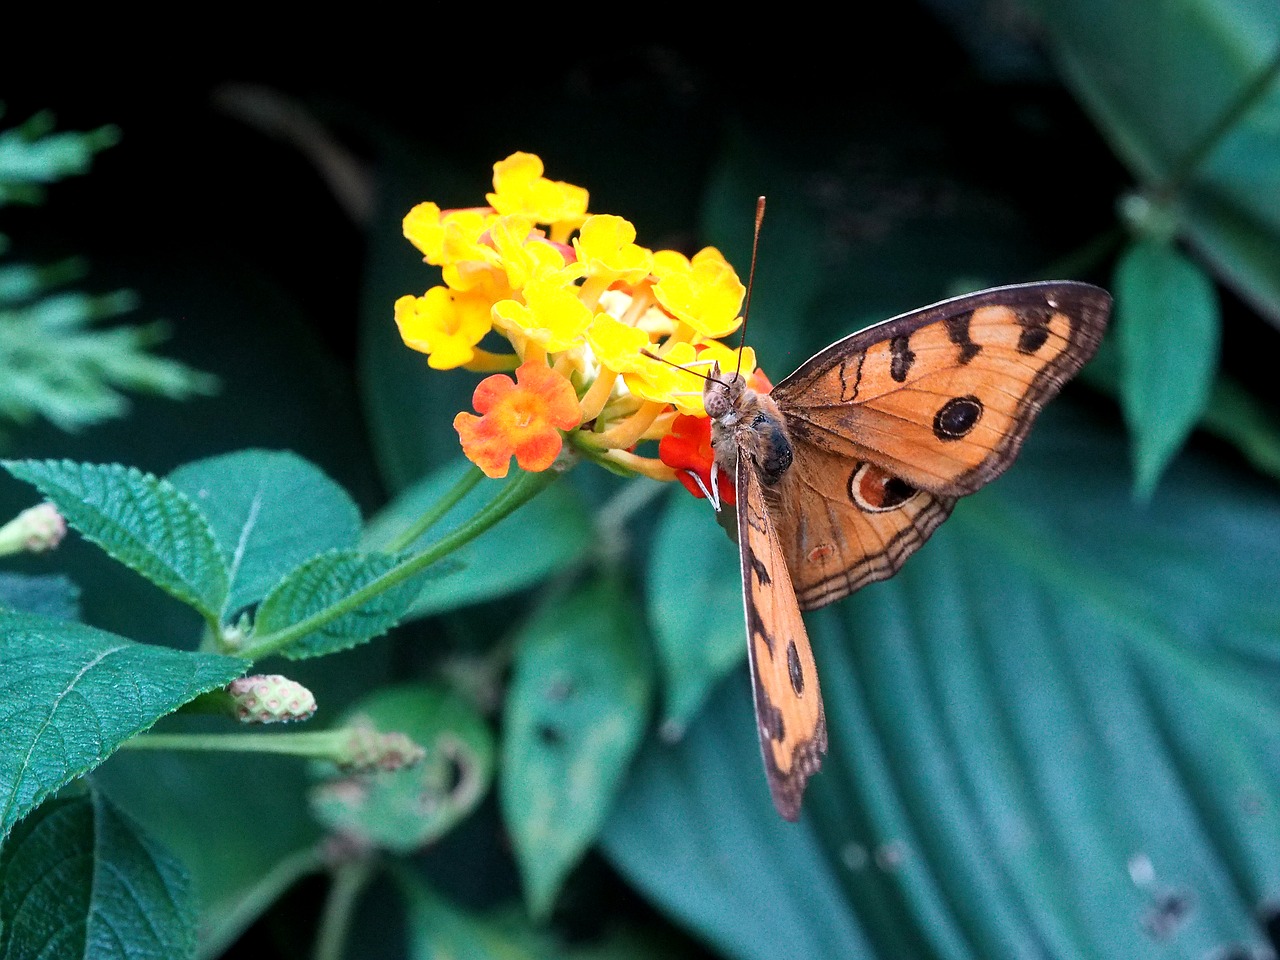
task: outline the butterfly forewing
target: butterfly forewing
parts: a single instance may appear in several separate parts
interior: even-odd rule
[[[1109,311],[1110,297],[1098,288],[1079,283],[1052,282],[1003,287],[949,300],[868,328],[826,348],[775,387],[772,396],[785,417],[798,460],[807,458],[811,448],[828,451],[855,463],[868,462],[911,486],[950,498],[970,493],[1002,472],[1014,458],[1038,411],[1095,351]]]
[[[806,780],[817,770],[827,746],[826,726],[815,661],[788,570],[786,559],[765,498],[762,484],[746,454],[739,453],[737,476],[738,524],[749,654],[757,724],[770,791],[779,813],[788,820],[797,820]]]

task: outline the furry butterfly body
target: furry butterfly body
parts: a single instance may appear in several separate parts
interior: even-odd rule
[[[1109,317],[1111,299],[1105,290],[1064,280],[1000,287],[948,300],[883,322],[842,339],[817,354],[765,395],[749,389],[740,375],[713,375],[704,388],[717,469],[735,477],[748,646],[758,731],[770,790],[780,815],[797,820],[804,789],[827,748],[827,733],[815,662],[801,615],[894,573],[950,513],[957,499],[995,478],[1013,462],[1039,410],[1094,353]]]

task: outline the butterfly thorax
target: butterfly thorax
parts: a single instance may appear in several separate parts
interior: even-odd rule
[[[719,468],[732,476],[736,473],[739,450],[754,465],[765,487],[775,485],[790,467],[793,459],[793,448],[782,414],[772,399],[747,387],[744,378],[737,373],[724,377],[717,377],[713,375],[704,389],[704,406],[712,420],[712,445]]]

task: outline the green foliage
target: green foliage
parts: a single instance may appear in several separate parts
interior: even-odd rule
[[[69,176],[87,174],[94,154],[119,142],[119,130],[112,126],[104,126],[87,133],[71,132],[53,133],[54,117],[50,112],[40,112],[15,128],[0,131],[0,206],[10,203],[36,204],[42,202],[45,195],[43,187]],[[0,105],[0,118],[5,113]]]
[[[51,801],[20,825],[0,852],[0,955],[15,960],[39,957],[188,958],[194,954],[196,917],[188,876],[182,864],[96,791],[88,795]]]
[[[0,683],[0,722],[5,730],[4,751],[0,755],[0,838],[49,795],[105,760],[120,744],[152,726],[160,718],[206,691],[225,684],[245,671],[247,662],[235,658],[191,653],[138,643],[86,626],[20,613],[0,613],[0,663],[6,665]]]
[[[73,527],[112,556],[176,598],[195,607],[205,618],[216,622],[228,591],[228,571],[208,520],[188,497],[170,482],[117,464],[102,465],[78,464],[68,461],[5,461],[1,464],[14,476],[33,484],[54,504]]]
[[[1166,243],[1146,239],[1131,246],[1118,261],[1114,287],[1118,305],[1115,319],[1123,362],[1122,401],[1134,444],[1137,494],[1149,498],[1163,472],[1203,414],[1210,399],[1217,364],[1221,314],[1212,282],[1197,265]]]
[[[296,566],[325,550],[355,547],[361,523],[358,509],[346,491],[313,465],[293,453],[247,450],[186,464],[168,476],[169,482],[200,506],[210,524],[231,579],[221,614],[225,621],[244,608],[261,600],[269,590]]]
[[[654,545],[649,557],[646,603],[664,683],[664,735],[680,735],[702,706],[715,684],[741,662],[746,653],[739,560],[732,544],[715,522],[708,502],[690,497],[682,489],[673,491],[656,531]],[[698,577],[689,578],[689,569],[699,571]]]
[[[501,797],[504,816],[514,842],[530,910],[535,917],[547,917],[567,873],[576,865],[603,825],[645,728],[652,691],[651,668],[625,592],[616,581],[602,580],[554,599],[520,632],[513,675],[505,706]]]
[[[308,560],[286,575],[267,595],[259,608],[255,623],[255,632],[258,637],[297,627],[298,637],[281,652],[291,658],[305,658],[344,650],[384,633],[404,616],[419,587],[417,579],[409,579],[385,591],[368,590],[398,567],[397,558],[391,555],[350,551],[330,551]],[[340,604],[350,608],[336,618],[309,626],[305,621]]]
[[[1280,167],[1273,161],[1280,151],[1280,130],[1273,120],[1280,109],[1280,48],[1280,8],[1267,0],[1195,0],[1175,7],[1153,0],[1122,4],[1091,0],[1057,3],[1032,0],[1047,29],[1065,78],[1139,182],[1158,203],[1173,202],[1178,231],[1210,262],[1216,273],[1275,322],[1280,324],[1280,262],[1274,252],[1280,240]]]
[[[579,496],[566,486],[555,485],[521,510],[519,524],[500,524],[449,556],[447,564],[424,580],[408,614],[412,619],[427,616],[501,597],[531,586],[577,563],[588,549],[592,534],[591,519]],[[361,544],[368,549],[385,549],[392,539],[443,497],[451,486],[460,481],[467,463],[455,461],[408,488],[371,520]],[[457,503],[445,517],[406,547],[420,546],[454,531],[493,497],[494,482],[482,483]],[[538,550],[524,549],[528,542],[537,542]]]
[[[85,269],[77,259],[44,266],[21,263],[0,264],[0,417],[22,425],[40,416],[64,430],[73,431],[124,415],[130,406],[122,391],[138,391],[180,400],[214,391],[216,379],[175,361],[148,352],[168,337],[164,324],[94,329],[103,321],[135,310],[137,298],[127,290],[101,296],[56,289],[81,277]],[[46,185],[72,175],[87,173],[94,154],[118,142],[119,130],[109,126],[86,133],[52,133],[53,115],[42,112],[16,128],[0,131],[0,208],[9,203],[38,204],[44,201]],[[8,244],[0,236],[0,253]]]
[[[495,753],[492,733],[473,707],[459,696],[441,688],[421,685],[381,690],[362,701],[346,714],[339,725],[365,721],[380,731],[401,731],[427,750],[427,758],[420,764],[394,771],[335,778],[332,770],[326,771],[330,779],[311,792],[311,805],[318,819],[328,828],[398,853],[409,853],[436,841],[466,817],[486,795],[493,777]]]

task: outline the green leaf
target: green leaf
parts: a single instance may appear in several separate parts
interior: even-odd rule
[[[737,549],[716,522],[711,505],[680,490],[674,490],[660,519],[649,558],[646,603],[664,679],[665,706],[664,734],[673,739],[678,737],[702,705],[714,685],[746,656],[745,626],[742,611],[742,587]],[[698,571],[697,577],[689,577],[690,570]]]
[[[1167,244],[1152,240],[1139,240],[1128,249],[1117,264],[1115,279],[1116,319],[1123,366],[1121,392],[1126,418],[1133,436],[1137,495],[1148,498],[1168,465],[1206,409],[1215,381],[1221,325],[1218,303],[1213,283],[1196,265]]]
[[[403,732],[428,752],[423,762],[400,770],[334,779],[315,788],[310,795],[315,817],[332,830],[363,839],[380,847],[405,854],[421,848],[444,835],[473,810],[488,792],[494,769],[494,738],[484,720],[468,702],[447,691],[424,685],[381,690],[346,713],[339,726],[365,721],[381,732]]]
[[[50,794],[103,762],[119,745],[200,694],[230,682],[245,671],[248,662],[236,658],[194,653],[141,644],[92,628],[21,613],[0,613],[0,727],[4,732],[0,764],[0,839],[20,819]]]
[[[609,811],[645,727],[652,688],[652,669],[628,594],[615,581],[602,580],[548,603],[520,634],[512,682],[505,704],[501,800],[504,817],[512,836],[530,910],[537,917],[546,917],[564,879],[593,841]]]
[[[324,550],[355,547],[360,530],[360,512],[346,491],[315,466],[292,452],[247,450],[189,463],[168,476],[175,487],[190,497],[208,518],[230,575],[230,587],[222,613],[224,620],[259,600],[290,570]]]
[[[266,597],[259,608],[254,627],[255,637],[260,638],[300,623],[341,603],[350,603],[353,597],[395,568],[400,559],[387,554],[331,551],[306,561],[283,578]],[[412,577],[365,600],[333,619],[308,631],[280,653],[292,659],[299,659],[331,653],[357,645],[384,633],[402,619],[420,586],[419,577]]]
[[[87,796],[51,801],[20,825],[0,852],[0,955],[9,960],[74,957],[113,958],[182,958],[194,955],[196,917],[189,890],[189,878],[181,863],[96,791]]]
[[[424,580],[408,615],[417,618],[497,598],[534,585],[578,562],[592,545],[593,524],[580,495],[562,481],[547,488],[509,520],[500,523],[455,552]],[[371,521],[361,544],[367,549],[382,549],[438,501],[462,478],[470,464],[457,461],[410,487]],[[494,497],[499,484],[483,481],[455,505],[446,516],[409,547],[418,550],[458,528]]]
[[[721,690],[680,745],[648,744],[602,838],[607,856],[644,894],[725,954],[740,960],[808,956],[998,959],[1031,956],[1140,960],[1266,952],[1265,931],[1280,893],[1280,809],[1267,799],[1280,793],[1280,605],[1280,500],[1273,485],[1186,455],[1170,471],[1159,498],[1140,510],[1126,496],[1124,438],[1070,415],[1060,401],[1042,415],[1018,462],[995,486],[959,503],[953,516],[895,578],[807,617],[821,674],[831,749],[810,785],[799,825],[781,823],[772,810],[761,764],[745,670]]]
[[[1135,0],[1121,5],[1102,0],[1035,0],[1034,6],[1044,24],[1067,81],[1136,177],[1150,187],[1183,173],[1188,159],[1201,155],[1182,190],[1178,212],[1185,235],[1225,282],[1280,324],[1280,262],[1273,253],[1280,242],[1280,167],[1274,160],[1280,148],[1280,128],[1274,119],[1280,109],[1280,84],[1271,81],[1213,142],[1207,153],[1202,149],[1221,121],[1261,77],[1277,66],[1280,7],[1269,0],[1192,0],[1171,6],[1159,0]]]
[[[180,600],[198,609],[209,621],[217,618],[228,589],[228,574],[209,523],[190,499],[167,481],[118,464],[96,465],[57,460],[0,462],[13,476],[31,483],[50,499],[73,527],[112,556]]]
[[[36,614],[58,620],[76,621],[80,619],[79,606],[79,588],[69,579],[61,575],[29,575],[13,573],[0,573],[0,608],[19,612]]]

